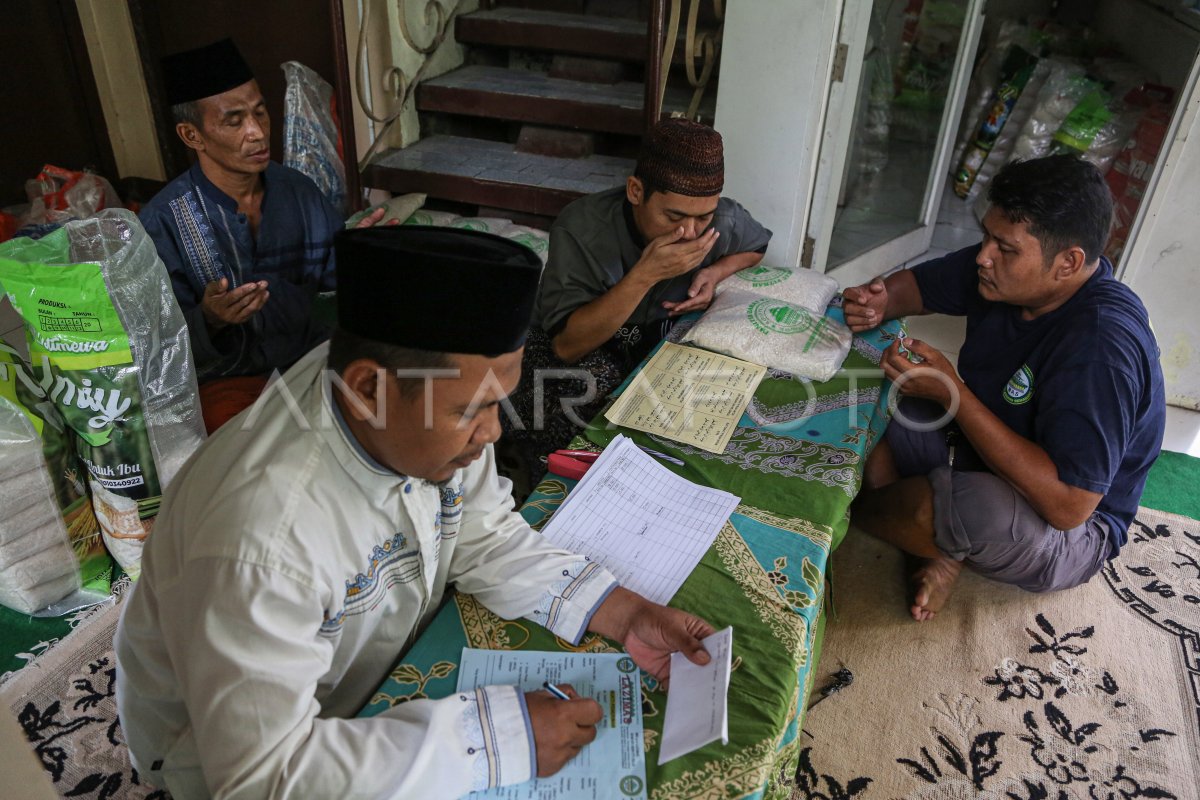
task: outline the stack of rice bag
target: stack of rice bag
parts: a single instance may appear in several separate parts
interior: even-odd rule
[[[67,529],[43,450],[43,444],[32,420],[9,398],[0,395],[0,501],[4,510],[0,518],[0,604],[24,613],[32,614],[76,593],[84,585],[81,567]],[[93,527],[91,535],[77,540],[92,587],[106,593],[111,566],[99,540],[98,530]]]
[[[548,257],[549,236],[548,232],[517,224],[508,219],[485,217],[464,217],[448,212],[422,209],[414,212],[404,224],[449,227],[486,232],[517,242],[532,250],[545,263]]]

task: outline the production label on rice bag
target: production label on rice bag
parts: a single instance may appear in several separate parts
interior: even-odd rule
[[[109,296],[100,266],[94,263],[70,264],[67,231],[62,228],[20,249],[21,260],[0,257],[0,279],[15,308],[25,320],[31,371],[41,400],[50,400],[77,437],[76,448],[88,472],[96,515],[107,537],[119,539],[143,539],[149,519],[157,513],[161,491],[142,409],[143,401],[128,337]]]

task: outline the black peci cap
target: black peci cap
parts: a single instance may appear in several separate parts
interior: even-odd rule
[[[407,225],[344,230],[335,235],[338,323],[343,330],[375,341],[429,351],[495,356],[515,351],[525,343],[543,262],[527,247],[492,234],[453,228]]]
[[[231,39],[227,38],[202,47],[166,56],[161,61],[166,85],[167,103],[172,106],[193,101],[220,94],[254,80],[254,75]]]

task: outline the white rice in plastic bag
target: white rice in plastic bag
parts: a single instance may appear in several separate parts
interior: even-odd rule
[[[782,267],[765,266],[761,264],[740,271],[718,285],[718,294],[725,290],[746,291],[759,295],[776,299],[805,308],[823,315],[830,302],[839,291],[839,283],[828,276],[806,268],[793,269]]]
[[[709,309],[683,337],[682,341],[740,359],[786,371],[798,377],[826,381],[834,376],[847,356],[851,345],[852,333],[848,327],[820,313],[774,298],[728,288],[717,297]]]
[[[485,217],[464,217],[448,212],[421,209],[415,212],[407,219],[406,224],[448,227],[487,232],[515,241],[532,250],[540,258],[544,265],[548,257],[549,232],[515,224],[508,219]]]
[[[40,438],[23,413],[6,398],[0,397],[0,494],[4,501],[4,509],[0,516],[0,604],[25,614],[31,614],[62,599],[81,587],[80,570],[48,475]]]

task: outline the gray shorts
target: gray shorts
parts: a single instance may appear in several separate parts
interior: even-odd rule
[[[927,476],[934,493],[934,544],[949,557],[961,561],[984,576],[1034,592],[1056,591],[1084,583],[1102,568],[1111,552],[1107,524],[1095,513],[1081,526],[1063,532],[1045,521],[1008,482],[987,471],[968,471],[950,467],[945,428],[927,431],[913,430],[894,418],[886,432],[901,477]],[[939,418],[943,409],[905,398],[899,407],[907,419],[927,420]]]

